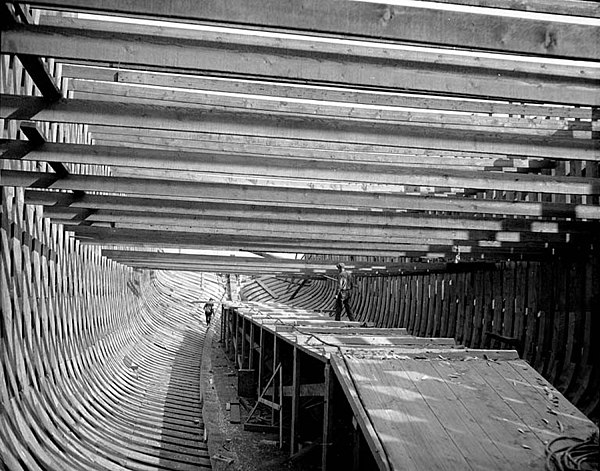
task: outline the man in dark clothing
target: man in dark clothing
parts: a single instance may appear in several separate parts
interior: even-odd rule
[[[204,305],[204,311],[207,325],[209,325],[213,314],[214,314],[214,310],[213,303],[214,302],[213,298],[210,298],[208,302]]]
[[[339,322],[342,310],[345,306],[347,316],[350,321],[354,320],[351,310],[350,303],[350,291],[352,287],[351,277],[350,273],[345,270],[345,264],[340,262],[336,266],[338,269],[338,286],[336,298],[335,313],[335,320]]]

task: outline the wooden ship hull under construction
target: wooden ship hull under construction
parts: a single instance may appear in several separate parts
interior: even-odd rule
[[[581,469],[597,467],[600,408],[600,112],[600,7],[589,0],[546,1],[450,0],[384,3],[331,0],[96,0],[0,0],[0,42],[0,471],[249,470],[253,463],[223,430],[272,436],[285,465],[307,470],[544,470],[576,457]],[[353,283],[347,295],[354,319],[335,320],[339,262],[344,262]],[[238,381],[224,400],[222,379],[210,361],[219,354]],[[217,309],[209,326],[201,307],[211,299]]]

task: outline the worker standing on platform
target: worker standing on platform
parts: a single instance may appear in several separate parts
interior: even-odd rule
[[[209,325],[213,314],[214,314],[214,305],[213,307],[214,299],[210,298],[208,302],[204,305],[204,311],[207,325]]]
[[[354,321],[350,306],[350,291],[352,288],[352,282],[350,273],[345,270],[345,264],[340,262],[336,266],[338,270],[338,288],[336,297],[335,314],[335,320],[339,322],[342,310],[345,306],[347,316],[350,321]]]

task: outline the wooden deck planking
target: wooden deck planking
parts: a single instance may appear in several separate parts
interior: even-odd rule
[[[497,391],[489,386],[484,378],[485,372],[481,373],[472,363],[439,361],[430,363],[444,383],[454,395],[454,399],[462,404],[463,410],[477,420],[484,438],[502,454],[502,463],[513,463],[518,462],[522,469],[540,469],[540,461],[539,448],[534,455],[531,450],[522,447],[524,445],[530,446],[531,434],[530,425],[524,423],[517,413],[511,408],[509,403],[504,401]],[[464,374],[466,369],[469,374]],[[520,428],[524,433],[519,432]]]
[[[273,303],[253,303],[238,307],[238,312],[277,337],[326,362],[330,361],[380,469],[433,470],[543,470],[545,465],[544,443],[561,435],[574,435],[585,439],[594,429],[594,425],[528,364],[518,358],[516,351],[471,349],[455,344],[453,339],[414,337],[404,329],[364,328],[354,323],[335,322],[324,325],[324,314]],[[423,446],[426,442],[435,446]]]
[[[448,446],[449,437],[432,410],[422,399],[421,395],[414,391],[414,385],[410,378],[401,378],[404,371],[398,361],[367,360],[346,355],[345,360],[352,375],[358,395],[368,414],[391,462],[396,465],[402,465],[403,469],[410,470],[436,469],[443,470],[470,469],[460,452],[454,446]],[[344,362],[344,359],[336,356],[331,362]],[[436,443],[434,447],[423,447],[424,443]],[[432,467],[432,463],[439,463],[436,467]]]

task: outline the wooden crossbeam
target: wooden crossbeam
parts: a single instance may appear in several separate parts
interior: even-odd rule
[[[73,98],[107,101],[115,101],[121,103],[158,104],[188,107],[207,110],[218,110],[224,107],[229,111],[274,113],[282,116],[311,117],[315,116],[376,122],[380,124],[401,123],[407,126],[425,125],[436,128],[457,129],[481,132],[495,132],[499,131],[536,136],[571,138],[574,132],[588,130],[591,138],[591,124],[564,120],[550,120],[544,118],[532,118],[488,116],[445,113],[420,112],[412,110],[394,109],[384,106],[368,108],[344,106],[312,102],[302,103],[292,100],[279,100],[254,98],[243,95],[217,95],[195,91],[183,91],[170,88],[149,88],[145,86],[83,80],[71,80],[69,88],[73,93]]]
[[[86,215],[85,220],[97,227],[130,228],[150,229],[167,231],[192,232],[199,234],[213,233],[225,235],[239,233],[258,236],[270,236],[298,240],[323,238],[329,240],[352,240],[358,238],[366,242],[386,242],[409,243],[418,240],[428,243],[441,244],[445,242],[454,243],[461,241],[493,241],[501,244],[510,243],[538,243],[543,245],[570,242],[587,239],[587,234],[545,233],[429,228],[389,226],[353,225],[344,226],[324,222],[314,223],[305,221],[293,222],[282,220],[271,220],[267,221],[229,218],[175,218],[164,215],[150,218],[143,213],[107,214],[97,213]],[[77,217],[68,218],[59,211],[48,208],[48,215],[68,226],[77,225],[83,218]]]
[[[296,254],[300,253],[313,254],[347,256],[411,257],[453,260],[456,254],[453,247],[445,246],[415,245],[403,244],[403,245],[352,243],[341,242],[333,243],[324,241],[318,242],[305,241],[301,245],[297,242],[256,240],[251,238],[243,241],[232,238],[219,238],[191,237],[187,234],[179,234],[174,237],[172,232],[167,238],[164,234],[138,231],[110,230],[95,228],[91,231],[77,227],[76,237],[83,243],[103,246],[110,245],[124,245],[150,249],[167,247],[197,249],[246,251],[267,250],[272,252]],[[460,246],[461,260],[505,260],[538,259],[550,256],[552,251],[540,249],[483,249],[476,247]]]
[[[398,254],[408,251],[456,253],[460,250],[461,256],[475,256],[482,254],[492,255],[523,254],[550,254],[555,250],[573,249],[590,245],[553,244],[551,248],[542,243],[496,243],[492,245],[476,241],[458,241],[455,246],[451,240],[403,239],[383,239],[367,238],[356,244],[352,237],[336,238],[326,236],[314,237],[310,235],[274,234],[259,233],[255,230],[242,234],[238,231],[207,231],[199,233],[184,231],[165,230],[161,227],[122,227],[68,226],[68,230],[73,232],[82,241],[93,241],[108,244],[127,243],[125,244],[150,243],[172,246],[175,244],[186,247],[204,245],[235,247],[240,250],[252,250],[257,246],[257,242],[275,247],[288,248],[284,250],[273,250],[289,252],[292,246],[292,253],[312,253],[312,248],[324,249],[333,246],[339,250],[356,249],[365,249],[365,252],[383,250]]]
[[[67,228],[83,240],[87,239],[106,242],[116,240],[129,240],[141,243],[168,244],[164,246],[171,247],[178,244],[186,248],[200,245],[229,246],[248,251],[246,245],[256,248],[262,245],[272,247],[293,248],[296,253],[310,252],[310,248],[368,249],[392,251],[452,252],[458,250],[465,254],[496,253],[519,253],[523,251],[542,252],[550,252],[543,248],[543,244],[499,242],[490,243],[475,241],[461,241],[456,244],[448,240],[439,240],[429,243],[423,239],[415,239],[408,241],[399,239],[383,240],[362,240],[358,242],[353,237],[337,238],[321,238],[298,234],[255,234],[250,231],[242,233],[234,231],[217,233],[207,231],[199,233],[190,231],[165,230],[161,227],[146,228],[138,227],[121,227],[71,226]]]
[[[119,258],[110,258],[116,262],[135,268],[166,270],[198,271],[216,273],[238,273],[274,276],[292,276],[296,278],[309,280],[314,279],[323,279],[322,272],[308,269],[285,267],[272,267],[246,266],[233,262],[221,264],[209,264],[170,260],[165,261],[147,260],[132,261]],[[481,258],[476,258],[471,262],[465,263],[477,263],[484,261],[488,263],[512,260],[539,260],[549,256],[548,254],[532,253],[513,254],[507,255],[487,254]],[[392,272],[385,270],[366,270],[356,274],[363,277],[390,275],[405,275],[443,273],[436,270],[426,270],[399,272]]]
[[[452,100],[441,97],[412,95],[399,93],[373,92],[348,89],[339,89],[324,87],[314,87],[298,86],[282,83],[247,81],[210,77],[188,76],[176,74],[162,74],[140,71],[115,71],[107,68],[109,76],[103,80],[114,80],[120,83],[149,85],[197,90],[217,91],[227,93],[244,93],[252,95],[357,104],[376,106],[386,106],[470,113],[495,114],[586,119],[591,119],[591,108],[546,106],[528,104],[500,103],[496,101],[468,100]],[[63,67],[63,76],[88,78],[102,81],[104,78],[94,78],[93,69],[68,64]]]
[[[90,224],[100,227],[109,225],[118,228],[135,226],[145,228],[162,227],[166,230],[186,231],[191,230],[201,234],[210,229],[216,233],[228,233],[228,231],[238,231],[246,234],[259,233],[290,237],[301,231],[305,237],[309,234],[321,234],[324,238],[353,236],[368,241],[382,237],[399,242],[416,238],[429,241],[436,239],[457,241],[468,240],[507,242],[532,242],[553,243],[570,242],[586,239],[600,233],[598,224],[579,225],[581,230],[576,233],[558,232],[558,225],[541,224],[535,229],[546,228],[546,232],[528,231],[509,231],[500,221],[483,223],[478,225],[476,221],[467,221],[461,226],[459,220],[445,219],[423,219],[424,225],[419,218],[409,218],[396,224],[351,223],[340,223],[333,218],[322,218],[313,222],[309,218],[291,219],[281,214],[277,217],[267,219],[226,215],[206,216],[201,217],[165,214],[148,214],[147,212],[83,211],[66,210],[61,208],[49,207],[46,211],[46,215],[67,225],[77,224],[84,219]],[[444,225],[445,220],[451,223]]]
[[[600,5],[584,0],[566,0],[559,2],[544,0],[529,0],[526,2],[514,3],[510,4],[510,9],[518,11],[528,12],[547,13],[562,15],[571,15],[585,17],[596,18],[600,18]],[[497,8],[503,10],[507,8],[506,0],[438,0],[438,3],[448,3],[490,8]]]
[[[253,186],[194,184],[153,181],[140,181],[107,177],[72,175],[69,180],[56,182],[52,187],[63,190],[98,191],[124,194],[123,202],[134,196],[173,198],[163,202],[165,209],[171,206],[189,208],[191,203],[185,200],[197,200],[255,204],[265,203],[271,206],[340,209],[345,208],[387,210],[442,211],[527,216],[557,217],[600,220],[600,209],[593,205],[535,202],[499,201],[458,198],[443,198],[432,196],[411,196],[396,194],[311,190],[309,199],[304,190],[294,188],[276,189]],[[28,187],[40,175],[27,172],[3,171],[4,185]],[[38,202],[53,201],[52,196],[44,198],[37,194]],[[133,202],[144,205],[142,198]],[[89,196],[89,201],[99,201],[92,199],[98,197]],[[176,204],[172,199],[179,200]],[[31,192],[29,197],[35,197]]]
[[[423,250],[401,250],[391,247],[378,248],[372,246],[360,248],[348,247],[344,245],[327,245],[323,246],[307,245],[302,246],[280,243],[234,243],[230,242],[194,241],[188,242],[181,240],[176,244],[171,244],[167,241],[142,241],[138,238],[117,235],[109,236],[103,235],[103,240],[99,239],[89,236],[78,236],[80,241],[84,243],[103,247],[115,245],[125,245],[139,249],[174,248],[185,248],[201,250],[214,250],[249,251],[266,250],[278,253],[294,254],[303,253],[318,255],[397,257],[410,257],[436,259],[452,259],[455,254],[447,247],[443,250],[435,251]],[[478,258],[482,258],[488,255],[481,253],[473,253]],[[495,255],[499,258],[507,256],[507,251]],[[297,251],[302,248],[302,252]]]
[[[167,260],[163,261],[147,259],[133,260],[117,257],[107,257],[117,262],[135,268],[153,269],[162,270],[173,270],[196,271],[219,273],[237,273],[263,275],[285,275],[306,280],[318,278],[322,278],[320,272],[316,272],[309,268],[296,268],[284,266],[280,266],[264,267],[245,264],[234,260],[230,261],[225,261],[221,264],[217,263],[207,264],[200,262],[190,262],[174,260]],[[387,270],[375,270],[355,273],[356,276],[364,277],[388,275],[407,275],[422,274],[443,273],[435,269],[412,270],[400,271]],[[467,262],[467,264],[473,264],[481,262]]]
[[[293,156],[299,158],[340,160],[381,164],[387,163],[399,166],[419,166],[423,168],[434,167],[454,168],[467,170],[510,171],[525,173],[555,168],[557,164],[555,160],[525,156],[518,157],[496,154],[471,153],[467,152],[396,147],[392,149],[395,153],[378,153],[375,145],[372,152],[328,150],[300,147],[286,148],[273,145],[267,146],[248,143],[243,144],[227,143],[216,141],[181,140],[176,138],[154,137],[130,134],[108,134],[92,132],[92,141],[94,145],[135,147],[139,149],[160,149],[168,151],[198,152],[211,151],[253,155]]]
[[[449,173],[459,171],[452,176],[471,178],[475,173],[490,169],[498,171],[506,168],[525,170],[527,161],[521,164],[501,159],[482,159],[486,163],[501,165],[505,163],[508,167],[477,165],[443,165],[455,161],[470,160],[453,157],[429,157],[430,165],[421,165],[418,159],[427,160],[427,157],[396,155],[382,161],[366,160],[357,160],[346,154],[329,155],[325,153],[314,153],[309,157],[290,155],[239,153],[201,151],[190,148],[183,149],[142,149],[132,143],[112,146],[56,143],[49,143],[42,148],[32,150],[27,142],[18,140],[0,140],[0,151],[4,159],[44,160],[52,163],[65,162],[76,164],[97,164],[151,170],[151,174],[158,176],[161,171],[180,170],[178,171],[282,177],[309,178],[317,180],[358,181],[385,184],[399,184],[432,186],[430,182],[421,184],[418,174],[423,173],[425,179],[441,173],[438,169],[441,165],[445,170],[443,176],[453,178]],[[533,161],[531,170],[535,171],[552,166]],[[465,187],[444,179],[438,187]],[[400,175],[408,172],[415,178],[409,181]],[[135,170],[136,175],[144,175],[139,170]],[[496,175],[486,173],[482,178]]]
[[[31,150],[24,158],[32,160],[43,160],[56,163],[65,162],[109,165],[115,167],[123,165],[137,169],[115,171],[115,175],[122,177],[155,178],[161,177],[165,180],[187,179],[191,182],[229,182],[240,185],[255,177],[273,179],[266,185],[279,187],[294,186],[309,188],[319,187],[332,190],[339,187],[339,182],[344,182],[349,190],[356,183],[365,191],[388,191],[405,192],[404,186],[417,186],[451,188],[489,189],[546,193],[597,194],[599,185],[597,179],[581,177],[564,177],[471,171],[460,169],[440,169],[338,161],[264,156],[254,156],[213,153],[178,152],[110,146],[94,146],[74,144],[49,144],[37,150]],[[11,146],[19,147],[27,145],[20,141],[2,142],[8,150],[8,158],[12,157]]]
[[[356,180],[343,179],[319,182],[310,181],[311,175],[315,173],[307,169],[298,180],[258,179],[259,173],[246,177],[241,173],[223,177],[203,174],[196,175],[194,181],[183,181],[183,174],[165,175],[167,179],[157,179],[162,173],[155,174],[154,178],[113,177],[82,175],[74,175],[67,180],[59,180],[51,185],[52,189],[75,190],[91,190],[115,193],[125,193],[150,196],[169,196],[189,198],[210,197],[214,199],[233,201],[239,200],[250,201],[264,200],[274,202],[284,202],[292,196],[294,191],[301,196],[299,202],[314,204],[326,201],[335,206],[332,196],[343,196],[350,198],[354,195],[364,195],[369,199],[377,199],[391,191],[402,192],[403,188],[394,188],[395,185],[454,186],[467,186],[472,189],[534,192],[579,195],[596,195],[600,193],[600,182],[594,178],[570,177],[556,177],[541,175],[524,175],[513,179],[509,174],[469,175],[458,176],[454,170],[454,175],[444,176],[443,172],[431,175],[415,173],[410,181],[411,174],[397,171],[382,182],[376,181],[374,175],[356,176]],[[42,172],[5,171],[3,177],[7,185],[29,187],[37,180],[47,175]],[[352,203],[345,201],[341,206],[347,206]]]
[[[321,273],[336,274],[337,270],[334,262],[323,262],[303,260],[278,259],[241,256],[216,256],[182,253],[166,253],[142,251],[103,249],[102,255],[120,262],[129,264],[134,262],[147,263],[158,262],[209,267],[213,265],[218,266],[233,266],[243,268],[278,268],[284,271],[288,269],[300,269],[306,272],[317,270]],[[367,269],[369,272],[403,274],[446,272],[454,272],[472,270],[494,269],[498,266],[493,263],[480,263],[476,262],[458,263],[436,262],[406,262],[402,263],[392,262],[366,262],[357,261],[346,263],[348,269],[358,276]],[[295,297],[300,289],[306,285],[306,281],[299,283],[291,300]]]
[[[540,148],[531,148],[531,155],[516,145],[513,152],[505,153],[499,152],[498,147],[491,147],[480,152],[470,152],[453,149],[437,148],[429,148],[426,141],[421,141],[417,146],[407,146],[397,142],[386,144],[384,136],[377,142],[365,135],[365,142],[351,141],[303,139],[291,137],[256,136],[202,132],[191,132],[151,128],[98,125],[89,125],[89,131],[92,136],[101,135],[112,145],[116,142],[132,142],[136,147],[147,143],[153,145],[158,143],[160,148],[168,147],[177,150],[189,150],[187,149],[241,153],[255,153],[269,155],[285,155],[311,158],[343,156],[347,160],[364,160],[384,163],[417,156],[423,158],[424,164],[433,163],[427,157],[455,157],[475,159],[494,158],[512,160],[526,159],[531,162],[541,158],[547,151]],[[562,152],[557,149],[556,157],[569,152]],[[550,144],[546,139],[545,146]]]
[[[340,143],[383,145],[448,150],[556,158],[563,158],[567,153],[571,159],[600,160],[597,141],[589,139],[543,139],[502,132],[492,133],[447,129],[438,129],[426,126],[390,124],[381,124],[374,122],[307,117],[295,119],[270,113],[234,112],[141,104],[129,104],[91,100],[64,99],[48,106],[38,98],[9,95],[0,95],[0,119],[25,119],[63,123],[72,122],[95,125],[131,127],[192,132],[221,133],[273,138],[289,138],[339,142]]]
[[[356,210],[351,208],[339,209],[311,209],[299,206],[294,207],[288,206],[284,207],[214,202],[186,205],[178,201],[172,201],[102,196],[90,196],[78,203],[59,203],[55,193],[43,193],[29,190],[26,194],[26,202],[46,205],[45,214],[50,217],[60,217],[66,219],[76,218],[91,211],[95,213],[93,220],[102,221],[132,220],[141,219],[151,223],[166,215],[169,219],[178,220],[177,225],[187,225],[199,220],[204,221],[219,219],[226,220],[248,220],[268,222],[286,221],[301,224],[333,224],[346,227],[359,226],[441,228],[446,229],[450,228],[479,231],[493,231],[528,232],[552,234],[561,233],[589,233],[600,232],[599,221],[562,221],[536,220],[520,218],[496,218],[470,217],[466,215],[454,216],[411,213],[392,211],[376,211]],[[136,200],[139,206],[134,207]]]
[[[358,90],[349,88],[297,85],[278,82],[274,82],[205,76],[198,76],[141,71],[77,65],[78,64],[63,64],[62,76],[66,78],[156,86],[229,93],[242,93],[261,96],[367,105],[372,106],[390,106],[419,109],[472,113],[520,116],[557,117],[579,119],[592,119],[592,110],[588,107],[556,106],[493,101],[482,98],[478,100],[458,100],[435,96],[413,95],[407,93]],[[74,87],[71,80],[70,88]]]
[[[220,74],[259,78],[270,77],[287,81],[349,85],[365,88],[380,87],[388,90],[435,91],[444,90],[449,94],[492,97],[504,99],[596,106],[600,103],[597,81],[597,71],[590,67],[560,65],[463,55],[444,50],[437,53],[397,46],[385,48],[362,45],[333,44],[286,38],[285,45],[277,38],[208,31],[202,32],[170,28],[155,29],[138,25],[76,20],[76,27],[48,26],[13,26],[2,33],[2,50],[8,53],[26,54],[103,64],[114,63],[157,70]],[[105,32],[97,28],[109,28]]]
[[[62,9],[89,10],[134,16],[151,17],[201,23],[212,23],[249,28],[267,29],[370,39],[420,43],[528,54],[595,59],[598,52],[590,45],[600,41],[597,29],[589,26],[564,24],[545,18],[523,16],[518,18],[495,15],[494,10],[472,11],[458,11],[427,8],[418,5],[388,6],[366,3],[344,4],[343,8],[335,1],[307,0],[302,2],[274,0],[213,0],[195,4],[179,0],[166,5],[125,3],[107,0],[90,3],[80,0],[58,1],[38,0],[29,4]],[[528,1],[526,8],[546,12],[588,16],[597,16],[597,9],[588,2],[576,2],[570,0],[561,7],[554,4],[551,8],[546,4],[537,8]],[[511,8],[522,9],[518,4],[510,4]],[[504,31],[500,37],[495,31]]]

